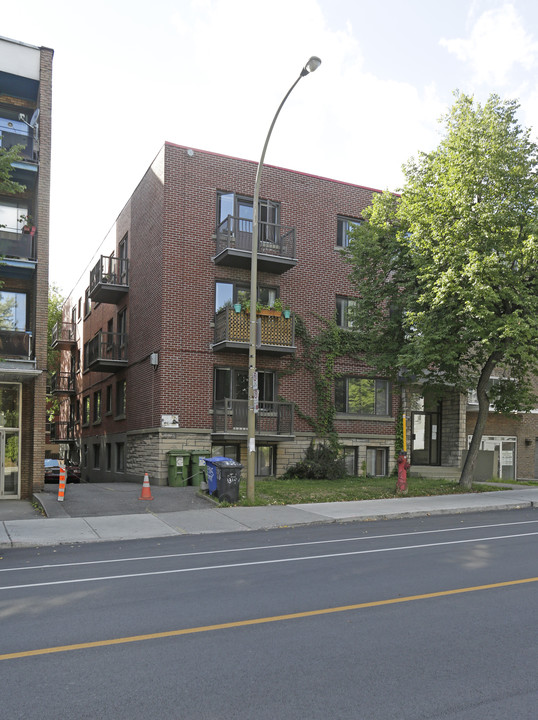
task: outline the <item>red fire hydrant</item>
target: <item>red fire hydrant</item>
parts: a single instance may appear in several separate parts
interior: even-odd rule
[[[396,488],[397,492],[403,493],[407,493],[407,472],[410,468],[410,464],[407,459],[407,452],[403,450],[399,452],[397,463],[398,463],[398,475]]]

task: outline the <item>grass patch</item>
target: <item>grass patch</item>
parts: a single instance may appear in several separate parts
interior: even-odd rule
[[[287,479],[274,479],[260,480],[256,482],[254,504],[246,499],[246,482],[241,480],[238,506],[283,505],[305,503],[337,502],[361,500],[397,498],[395,476],[374,478],[361,478],[351,477],[335,480]],[[408,482],[408,492],[406,497],[414,497],[467,493],[453,480],[423,478],[411,478]],[[471,492],[499,491],[504,489],[494,485],[475,485]]]

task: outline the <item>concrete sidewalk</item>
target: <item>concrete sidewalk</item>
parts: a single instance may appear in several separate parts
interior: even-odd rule
[[[411,498],[277,506],[221,508],[211,500],[200,496],[195,488],[151,487],[153,501],[139,501],[140,487],[129,483],[68,485],[64,503],[58,503],[55,490],[36,494],[34,505],[42,505],[47,517],[34,508],[30,501],[0,501],[0,548],[50,545],[245,531],[321,523],[345,522],[442,514],[451,514],[531,507],[538,507],[538,487],[517,486],[505,491]]]

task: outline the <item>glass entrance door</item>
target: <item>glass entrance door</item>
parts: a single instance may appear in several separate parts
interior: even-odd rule
[[[20,493],[20,409],[20,384],[0,383],[0,497],[18,497]]]
[[[411,460],[411,465],[436,465],[440,464],[440,420],[439,413],[431,412],[412,412],[412,437]]]

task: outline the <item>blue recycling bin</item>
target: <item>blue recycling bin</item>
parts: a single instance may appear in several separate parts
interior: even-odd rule
[[[220,501],[237,502],[239,498],[239,491],[240,473],[243,468],[242,464],[230,458],[219,456],[205,459],[207,471],[207,476],[208,490],[210,495],[216,494]]]

